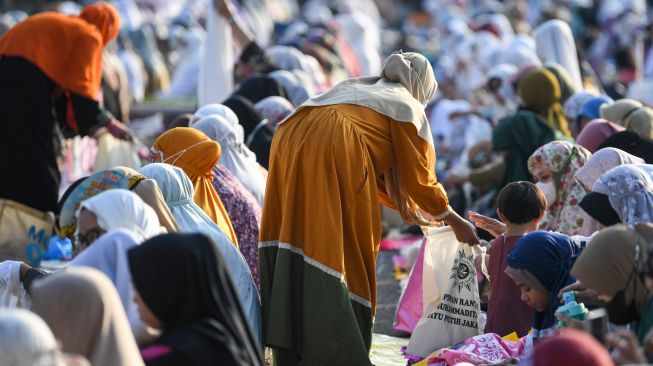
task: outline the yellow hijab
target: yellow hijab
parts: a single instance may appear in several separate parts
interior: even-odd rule
[[[562,107],[560,104],[561,92],[559,83],[555,75],[546,69],[539,69],[522,78],[518,85],[519,93],[526,107],[544,118],[550,127],[558,130],[566,136],[572,136]]]
[[[155,142],[153,148],[162,153],[163,162],[179,167],[187,174],[194,186],[195,191],[194,200],[232,241],[238,247],[237,239],[226,210],[217,193],[212,183],[212,170],[219,160],[221,153],[221,148],[219,144],[208,137],[202,132],[192,128],[181,127],[169,130],[160,136]]]

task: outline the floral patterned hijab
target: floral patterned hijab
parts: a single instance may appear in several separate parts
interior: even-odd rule
[[[528,168],[532,175],[536,176],[544,172],[550,172],[553,177],[554,184],[556,189],[557,199],[547,210],[545,217],[540,226],[540,230],[548,230],[555,231],[569,235],[587,235],[581,231],[586,215],[579,205],[586,193],[582,186],[574,178],[575,173],[587,162],[591,155],[588,150],[579,145],[564,141],[553,141],[537,149],[528,160]]]

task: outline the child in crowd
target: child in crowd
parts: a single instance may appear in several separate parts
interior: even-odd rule
[[[522,300],[535,311],[532,325],[534,339],[549,335],[555,328],[555,312],[562,303],[558,295],[561,290],[576,280],[569,274],[573,265],[585,246],[584,242],[576,241],[564,234],[544,231],[537,231],[528,234],[519,240],[508,255],[506,273],[520,290]]]
[[[491,243],[488,251],[489,261],[488,270],[490,277],[490,297],[488,307],[488,321],[485,329],[485,333],[495,333],[502,336],[515,332],[521,337],[526,335],[531,328],[533,315],[533,311],[521,298],[520,290],[509,276],[504,272],[507,266],[507,256],[516,244],[524,235],[537,230],[546,210],[546,200],[540,189],[530,182],[521,181],[508,184],[500,191],[497,197],[497,213],[503,224],[481,215],[471,212],[469,216],[470,220],[481,228],[486,229],[497,237]],[[501,229],[493,230],[492,225],[499,225]]]

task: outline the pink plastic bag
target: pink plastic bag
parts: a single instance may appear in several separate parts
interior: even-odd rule
[[[424,253],[426,245],[426,239],[423,239],[418,254],[415,264],[409,276],[408,284],[402,293],[396,310],[395,319],[393,326],[395,330],[411,334],[422,316],[424,311],[423,302],[423,292],[422,288],[423,280],[423,271]]]
[[[471,338],[466,340],[462,346],[455,350],[451,349],[444,350],[439,356],[430,359],[427,364],[430,365],[455,365],[462,362],[467,362],[475,365],[486,364],[497,364],[512,358],[519,359],[522,353],[526,337],[519,341],[508,341],[493,333],[488,333]]]

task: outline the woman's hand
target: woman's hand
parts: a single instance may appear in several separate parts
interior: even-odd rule
[[[620,365],[623,364],[648,364],[643,351],[640,347],[637,340],[632,332],[625,330],[618,330],[610,334],[609,334],[607,338],[609,345],[613,347],[617,352],[613,357],[616,363]]]
[[[462,218],[456,213],[452,211],[450,214],[445,217],[443,221],[451,227],[458,241],[462,243],[466,243],[470,245],[475,245],[479,244],[480,240],[474,226],[468,221]]]
[[[573,291],[577,302],[581,303],[590,304],[599,304],[597,292],[591,289],[587,289],[580,281],[576,281],[576,282],[568,286],[561,289],[558,295],[559,298],[562,298],[562,294],[565,292]]]
[[[19,274],[19,278],[22,283],[24,281],[26,277],[28,272],[32,267],[24,263],[21,263],[20,265]]]
[[[447,192],[467,181],[469,178],[468,176],[456,175],[449,175],[444,182],[443,186]]]
[[[555,317],[560,320],[564,321],[566,323],[566,327],[563,328],[569,328],[578,330],[585,331],[585,327],[584,327],[583,323],[570,317],[565,314],[561,313],[554,313]]]
[[[114,119],[112,119],[106,126],[106,128],[110,134],[119,139],[127,141],[133,141],[134,137],[128,127],[124,124]]]
[[[495,237],[502,235],[506,230],[506,225],[500,221],[491,218],[471,211],[468,214],[469,220],[477,227],[484,230],[488,232]]]

